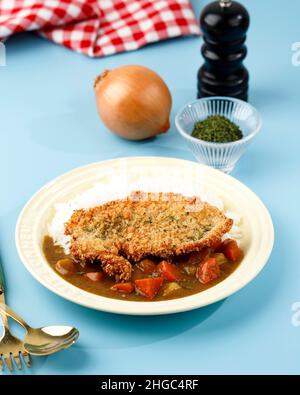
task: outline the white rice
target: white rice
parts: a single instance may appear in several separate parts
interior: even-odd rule
[[[127,197],[134,191],[140,190],[146,192],[168,192],[181,193],[186,196],[198,196],[203,201],[215,206],[219,209],[225,212],[225,215],[233,220],[233,225],[229,233],[224,236],[224,238],[232,238],[238,241],[242,238],[242,233],[240,227],[242,222],[242,218],[238,213],[230,211],[224,210],[224,204],[221,198],[214,193],[205,191],[201,188],[195,191],[195,186],[191,188],[191,184],[189,180],[178,185],[178,179],[174,180],[168,178],[168,182],[155,182],[156,187],[145,184],[145,179],[142,183],[140,178],[137,180],[128,182],[125,177],[120,176],[119,179],[114,178],[113,182],[104,184],[99,182],[89,189],[73,198],[65,203],[56,204],[54,207],[55,211],[54,217],[48,227],[48,233],[53,239],[56,244],[62,246],[67,254],[69,251],[71,237],[64,235],[64,224],[68,221],[75,210],[92,208],[110,201]],[[179,186],[170,188],[171,185]]]

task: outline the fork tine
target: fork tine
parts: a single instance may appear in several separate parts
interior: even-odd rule
[[[12,358],[14,361],[18,369],[20,370],[22,369],[20,357],[20,353],[18,354],[16,354],[12,356]]]
[[[11,371],[13,370],[13,366],[12,361],[10,357],[10,356],[6,357],[4,359],[9,370]]]
[[[30,356],[27,352],[24,352],[22,353],[23,359],[28,368],[30,368],[31,365]]]

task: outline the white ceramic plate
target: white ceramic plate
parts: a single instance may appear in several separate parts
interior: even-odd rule
[[[19,217],[16,228],[16,243],[19,255],[25,266],[36,279],[47,288],[57,294],[73,302],[98,310],[123,314],[146,315],[175,313],[190,310],[211,304],[227,297],[242,288],[256,276],[267,262],[272,249],[274,238],[274,232],[271,218],[266,208],[257,196],[243,184],[231,177],[209,167],[193,162],[169,158],[149,157],[131,157],[94,163],[71,171],[57,178],[38,191],[25,206]],[[218,195],[225,204],[225,208],[241,214],[243,218],[241,230],[243,235],[241,243],[245,253],[245,257],[236,271],[223,281],[210,289],[194,295],[169,301],[149,302],[136,302],[110,299],[89,293],[74,286],[63,279],[49,266],[42,252],[42,244],[43,238],[47,233],[48,226],[55,213],[54,205],[58,203],[64,203],[99,183],[103,183],[103,190],[106,194],[113,183],[119,184],[121,179],[126,185],[132,185],[134,189],[140,183],[141,189],[152,191],[168,191],[180,192],[187,195],[201,191]],[[110,200],[117,198],[112,191]]]

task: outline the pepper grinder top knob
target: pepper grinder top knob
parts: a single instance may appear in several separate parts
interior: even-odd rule
[[[231,0],[220,0],[219,3],[220,1],[220,6],[223,7],[227,7],[231,5]]]
[[[236,39],[245,41],[247,31],[249,27],[250,19],[248,12],[244,6],[236,1],[226,0],[219,0],[208,4],[203,10],[200,17],[200,22],[201,28],[204,34],[204,38],[213,39],[213,41],[218,40],[218,42],[228,42]]]

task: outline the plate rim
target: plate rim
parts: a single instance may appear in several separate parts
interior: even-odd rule
[[[28,271],[39,283],[52,292],[71,302],[96,310],[125,315],[152,315],[173,314],[192,310],[213,304],[234,294],[243,288],[252,281],[261,271],[267,263],[271,254],[274,243],[274,228],[271,216],[267,208],[260,198],[248,187],[240,181],[230,175],[225,174],[220,171],[205,165],[193,161],[171,157],[151,156],[130,156],[97,161],[76,167],[54,178],[45,184],[35,192],[23,207],[19,214],[16,224],[15,231],[15,241],[18,254],[22,263]],[[23,253],[19,238],[21,224],[27,210],[30,206],[40,194],[58,181],[77,171],[87,169],[99,165],[113,163],[117,161],[126,161],[129,160],[156,160],[182,162],[186,164],[199,166],[206,172],[230,179],[233,184],[247,191],[257,202],[264,213],[269,232],[269,244],[262,263],[258,265],[252,275],[232,286],[229,293],[224,290],[223,294],[210,297],[210,302],[201,303],[193,301],[190,303],[174,305],[174,301],[191,299],[197,294],[167,301],[145,302],[124,301],[117,299],[113,299],[89,293],[77,287],[63,279],[57,274],[57,277],[81,293],[94,296],[105,301],[100,306],[96,306],[79,299],[75,300],[71,296],[64,294],[62,290],[54,287],[38,275],[29,265],[26,258]],[[153,308],[142,310],[134,310],[134,306],[140,306],[146,304]],[[121,306],[118,308],[112,308],[110,303],[106,302],[116,301]],[[218,285],[217,285],[203,292],[215,289]],[[49,265],[49,269],[54,272]],[[170,304],[174,306],[167,306]],[[218,284],[223,283],[225,280]]]

